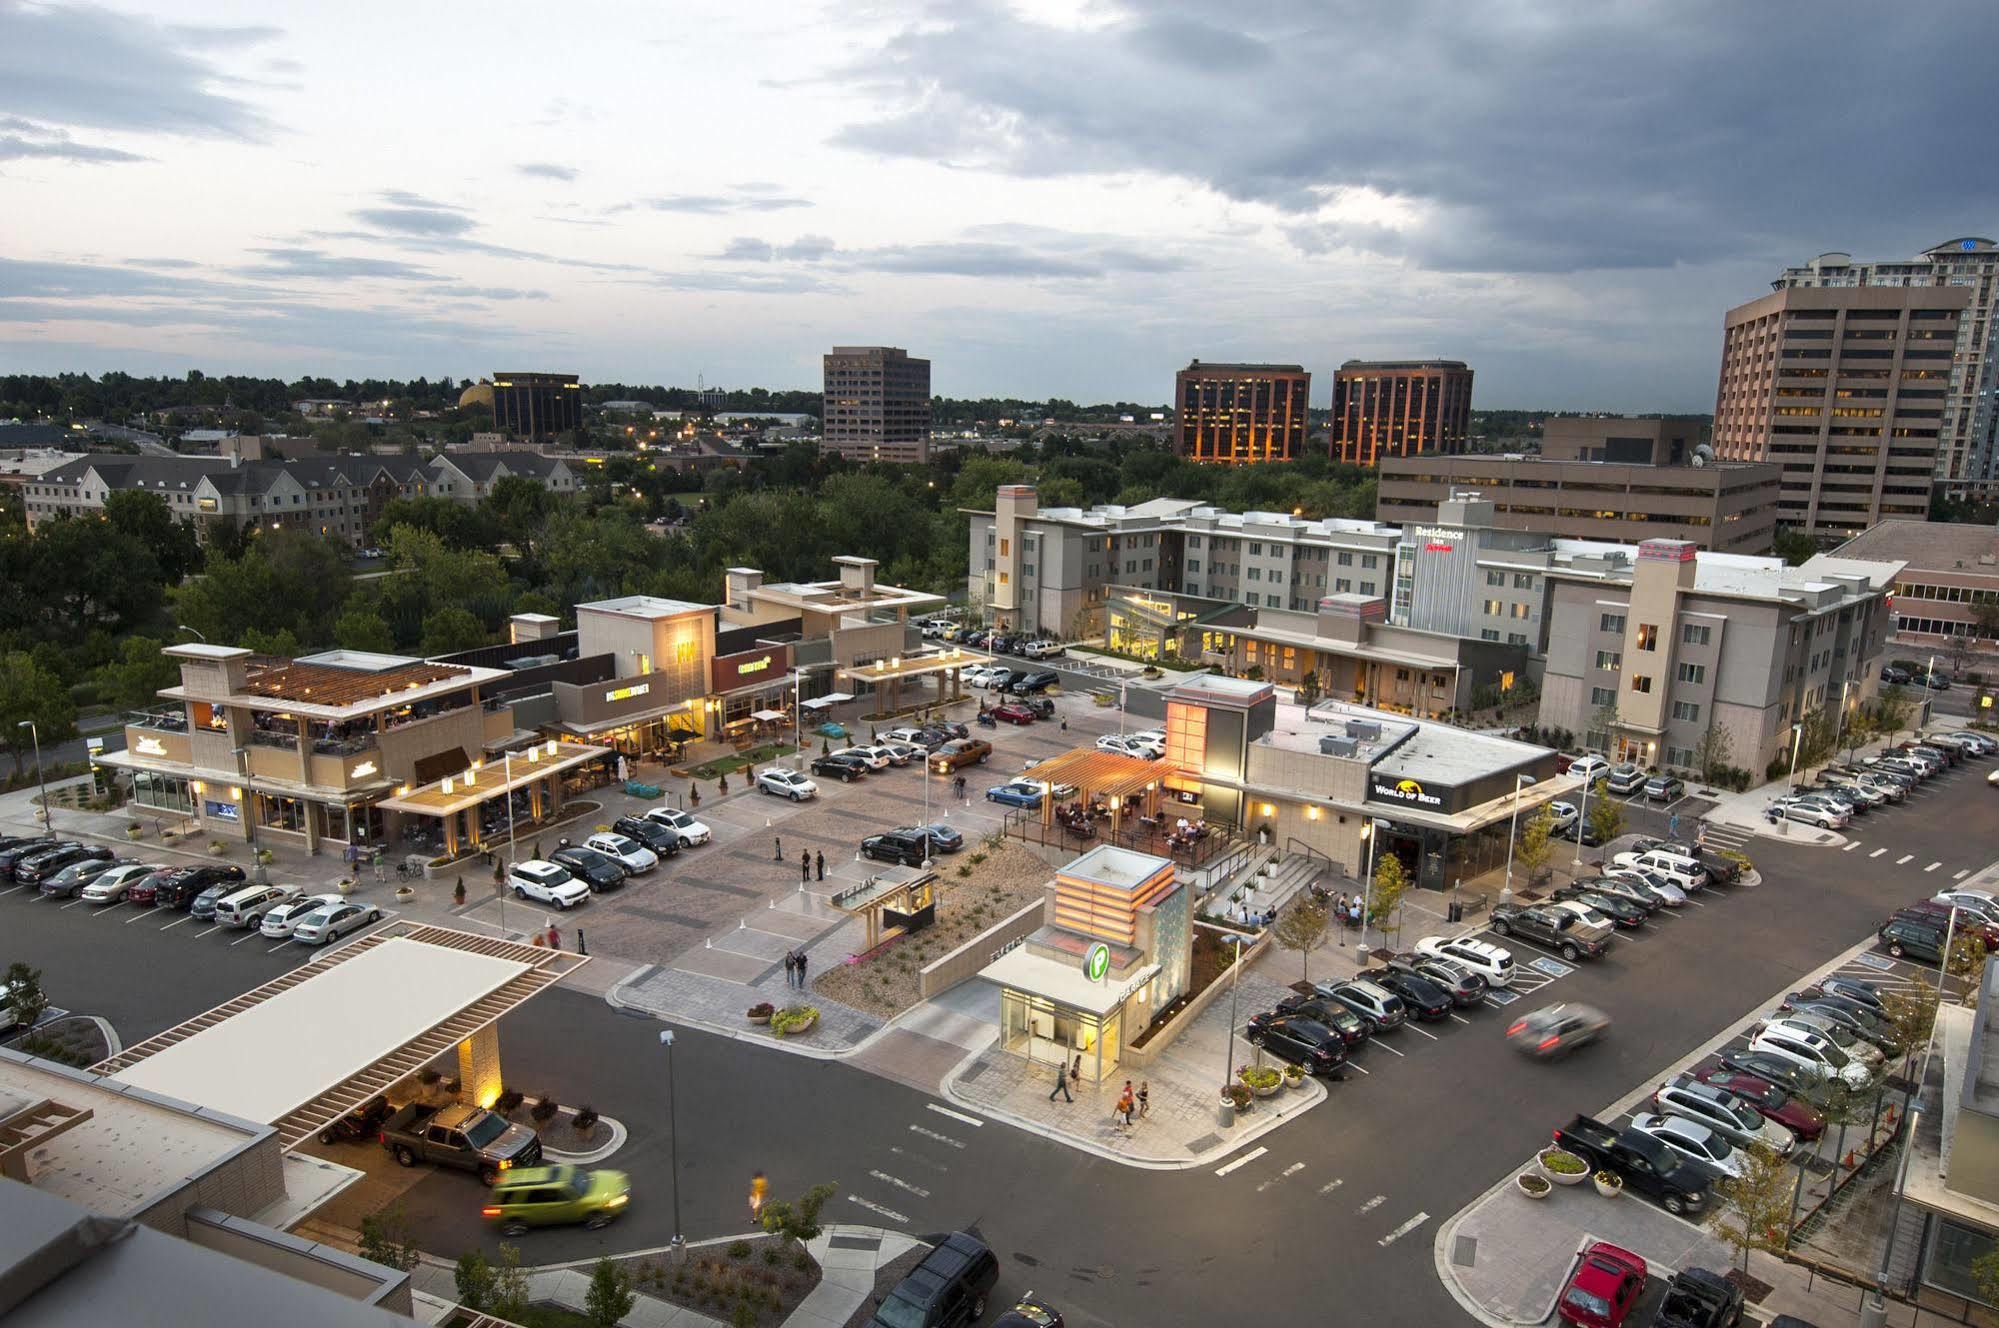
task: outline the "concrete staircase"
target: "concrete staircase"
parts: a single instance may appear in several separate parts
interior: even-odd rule
[[[1332,876],[1332,870],[1325,861],[1307,854],[1285,854],[1274,848],[1260,849],[1216,896],[1217,905],[1229,900],[1240,888],[1249,887],[1251,892],[1246,902],[1252,912],[1260,913],[1273,908],[1280,910],[1294,897],[1305,890],[1314,882]],[[1264,878],[1257,874],[1265,863],[1273,863],[1271,874]],[[1233,914],[1240,905],[1228,904],[1228,911]]]

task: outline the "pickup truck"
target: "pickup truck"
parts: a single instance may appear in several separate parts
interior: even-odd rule
[[[1724,1277],[1703,1268],[1687,1268],[1674,1275],[1653,1321],[1654,1328],[1734,1328],[1742,1322],[1744,1292]]]
[[[539,1165],[543,1148],[536,1132],[485,1109],[467,1105],[448,1105],[437,1109],[412,1103],[399,1110],[382,1124],[381,1143],[403,1167],[413,1167],[420,1159],[477,1172],[484,1184],[492,1185],[503,1170]]]
[[[1492,931],[1503,937],[1517,935],[1553,950],[1571,962],[1581,958],[1599,958],[1610,949],[1610,929],[1589,923],[1576,913],[1563,909],[1501,903],[1491,908],[1489,925]]]
[[[1656,1199],[1668,1211],[1676,1215],[1700,1212],[1706,1205],[1713,1174],[1690,1160],[1683,1159],[1656,1139],[1633,1130],[1617,1131],[1590,1117],[1579,1115],[1567,1126],[1554,1131],[1554,1144],[1584,1159],[1594,1170],[1609,1170],[1623,1177],[1625,1188]]]

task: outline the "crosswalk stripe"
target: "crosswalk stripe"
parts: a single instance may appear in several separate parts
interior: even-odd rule
[[[1252,1151],[1241,1156],[1219,1168],[1214,1172],[1218,1176],[1226,1176],[1245,1165],[1268,1152],[1268,1147],[1259,1146]]]
[[[1969,869],[1961,869],[1953,875],[1953,880],[1960,880],[1970,874]]]
[[[925,1106],[930,1110],[954,1120],[976,1127],[982,1127],[984,1123],[981,1119],[952,1110],[935,1103],[929,1103]]]
[[[1869,859],[1877,858],[1884,855],[1887,851],[1884,847],[1876,850],[1869,854]]]
[[[1911,854],[1905,854],[1896,860],[1895,865],[1899,866],[1904,865],[1912,860],[1915,855]]]
[[[1935,871],[1943,865],[1940,861],[1934,861],[1923,869],[1926,874]]]
[[[1428,1220],[1429,1215],[1425,1212],[1420,1212],[1383,1238],[1378,1241],[1379,1246],[1385,1247],[1416,1229]]]

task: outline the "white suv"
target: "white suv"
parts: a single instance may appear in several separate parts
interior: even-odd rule
[[[1510,952],[1496,944],[1467,937],[1454,938],[1430,935],[1416,942],[1415,948],[1419,953],[1452,961],[1483,977],[1492,987],[1510,987],[1514,973],[1514,961]]]
[[[650,809],[644,814],[646,818],[675,831],[679,836],[682,847],[691,847],[709,843],[712,838],[712,830],[705,823],[678,809],[664,806]]]
[[[794,801],[800,801],[816,796],[819,790],[815,782],[802,774],[784,768],[772,768],[761,771],[757,776],[757,787],[761,793],[787,797]]]
[[[1663,850],[1657,849],[1640,853],[1627,852],[1614,855],[1612,862],[1614,867],[1631,868],[1656,873],[1684,891],[1698,890],[1705,882],[1707,874],[1705,868],[1686,858]]]
[[[1750,1043],[1749,1050],[1767,1053],[1797,1066],[1816,1079],[1823,1080],[1837,1076],[1851,1088],[1865,1088],[1871,1078],[1863,1065],[1849,1057],[1822,1034],[1794,1032],[1786,1028],[1770,1027],[1757,1034]]]
[[[871,772],[879,772],[888,768],[893,763],[886,750],[868,746],[850,746],[836,749],[830,755],[851,757],[864,763]]]
[[[507,884],[517,897],[548,903],[565,910],[592,897],[589,887],[560,865],[551,862],[531,859],[516,863],[507,873]]]
[[[647,872],[658,866],[659,859],[654,851],[628,836],[614,832],[598,832],[585,839],[585,846],[614,859],[632,873]]]

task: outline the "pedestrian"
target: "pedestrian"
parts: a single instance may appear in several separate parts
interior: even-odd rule
[[[1048,1100],[1053,1101],[1059,1091],[1066,1102],[1073,1103],[1074,1099],[1070,1092],[1069,1083],[1069,1072],[1064,1062],[1058,1060],[1056,1068],[1056,1075],[1055,1086],[1051,1090],[1048,1096]]]
[[[804,949],[799,949],[797,961],[798,985],[803,989],[807,984],[807,976],[808,956]]]
[[[385,881],[385,867],[383,855],[380,849],[376,849],[373,855],[372,862],[374,878],[379,883]]]
[[[496,858],[494,862],[493,871],[494,883],[496,888],[504,886],[505,865]]]
[[[1122,1127],[1126,1132],[1130,1132],[1132,1116],[1135,1106],[1134,1092],[1131,1081],[1127,1080],[1118,1099],[1114,1113],[1120,1121]]]
[[[811,851],[801,851],[801,883],[809,883],[811,879]]]
[[[1060,727],[1060,731],[1064,732],[1068,732],[1068,724],[1066,718],[1061,720]]]
[[[1144,1119],[1149,1115],[1149,1081],[1141,1081],[1137,1094],[1138,1112],[1139,1118]]]
[[[1342,931],[1346,929],[1348,918],[1348,904],[1346,892],[1342,891],[1338,896],[1335,906],[1335,916],[1338,924]]]
[[[1073,1085],[1079,1088],[1082,1062],[1082,1057],[1079,1052],[1074,1058],[1070,1071],[1070,1079]]]
[[[777,861],[782,861],[784,856],[781,846],[781,836],[773,836],[773,859]]]
[[[815,854],[815,858],[816,880],[823,882],[825,878],[824,874],[825,870],[825,862],[823,850]]]
[[[796,951],[787,951],[784,957],[784,964],[786,973],[787,987],[795,986]]]
[[[555,923],[551,920],[547,929],[547,944],[550,949],[560,949],[560,932]]]
[[[1676,811],[1669,816],[1668,835],[1668,840],[1676,840],[1679,821],[1679,814]]]

